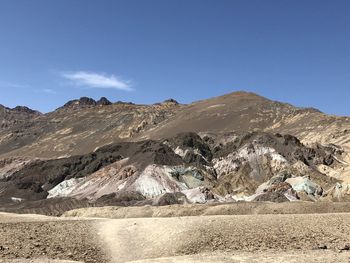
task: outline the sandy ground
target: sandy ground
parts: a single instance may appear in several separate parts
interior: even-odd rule
[[[243,251],[253,256],[260,252],[274,250],[273,255],[283,252],[300,253],[295,251],[316,251],[325,249],[336,252],[348,249],[347,247],[350,243],[350,214],[325,214],[319,215],[315,214],[305,215],[266,215],[216,216],[186,217],[172,218],[144,218],[111,220],[99,223],[99,233],[113,259],[119,260],[116,262],[125,262],[142,259],[197,254],[208,252],[224,251],[228,252]],[[216,262],[215,259],[209,262]]]
[[[36,259],[32,260],[28,259],[0,259],[0,263],[83,263],[81,262],[74,261],[60,260],[55,260],[44,258],[39,258],[41,259]]]
[[[262,202],[244,202],[224,203],[175,205],[163,206],[156,206],[120,207],[116,206],[94,207],[74,209],[64,213],[63,216],[74,217],[96,217],[116,219],[123,218],[168,217],[200,216],[217,215],[240,215],[285,214],[305,214],[342,213],[350,213],[350,202],[299,202],[286,202],[282,203]]]
[[[129,263],[196,263],[259,263],[268,263],[272,262],[279,263],[291,263],[312,262],[319,263],[342,262],[349,262],[350,258],[348,253],[337,253],[330,251],[294,251],[282,252],[278,251],[254,252],[255,253],[238,251],[236,252],[226,253],[224,252],[194,255],[162,258],[131,261]]]
[[[0,262],[17,263],[35,263],[42,262],[62,263],[68,261],[55,261],[51,259],[84,262],[114,263],[125,262],[144,263],[197,262],[205,263],[214,262],[345,262],[350,262],[350,213],[270,215],[249,215],[203,216],[160,218],[106,219],[56,218],[33,215],[19,215],[0,213]]]
[[[47,259],[55,259],[88,262],[108,262],[102,250],[100,242],[96,239],[95,223],[93,220],[79,219],[66,219],[36,215],[23,215],[0,213],[0,259],[4,262],[28,262],[22,259],[37,259],[34,263],[41,262],[52,262]],[[21,260],[19,261],[9,261],[11,260]]]

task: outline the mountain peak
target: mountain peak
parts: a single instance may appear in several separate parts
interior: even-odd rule
[[[0,109],[3,110],[14,113],[20,113],[31,114],[38,115],[42,113],[38,112],[40,111],[34,110],[26,106],[17,106],[13,108],[10,108],[5,106],[1,104],[0,105]]]
[[[96,105],[96,101],[94,99],[87,97],[81,97],[81,98],[68,101],[63,107],[81,106]]]
[[[14,111],[15,111],[23,113],[34,114],[39,114],[39,112],[35,110],[28,108],[30,107],[22,106],[17,106],[11,110]]]
[[[172,98],[166,100],[162,103],[176,104],[177,106],[179,104],[178,101]]]
[[[71,100],[64,104],[60,109],[63,108],[78,108],[96,106],[102,106],[111,105],[112,103],[106,97],[102,97],[97,101],[92,98],[88,97],[81,97],[78,99]]]
[[[95,103],[98,105],[111,105],[112,104],[106,97],[102,97]]]

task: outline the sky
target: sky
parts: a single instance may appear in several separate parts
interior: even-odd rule
[[[183,104],[240,90],[250,91],[272,99],[303,107],[314,107],[331,114],[350,115],[350,1],[346,0],[192,0],[55,0],[0,0],[0,103],[9,107],[25,105],[43,112],[51,111],[72,99],[87,96],[97,99],[104,96],[113,101],[123,101],[148,104],[174,98]]]

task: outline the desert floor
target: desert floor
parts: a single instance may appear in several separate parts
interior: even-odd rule
[[[191,262],[207,263],[212,262],[350,262],[350,213],[271,214],[219,215],[205,215],[162,217],[143,217],[139,212],[137,218],[124,218],[116,219],[96,218],[98,214],[98,209],[91,213],[94,217],[82,217],[82,210],[79,217],[50,217],[39,215],[22,215],[6,213],[0,213],[0,262],[16,263],[41,262],[63,263],[74,262],[97,262],[101,263],[114,262],[154,263]],[[114,218],[113,212],[106,216],[106,208],[102,208],[104,212],[103,216]]]

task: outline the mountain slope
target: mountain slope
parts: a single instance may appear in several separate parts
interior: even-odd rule
[[[350,129],[350,118],[330,116],[313,109],[300,109],[287,104],[272,101],[252,93],[236,92],[219,97],[197,102],[187,105],[180,105],[170,100],[164,103],[151,105],[137,105],[126,103],[103,104],[83,98],[70,103],[53,112],[40,116],[33,121],[16,127],[2,128],[0,132],[0,156],[23,156],[49,158],[87,153],[97,148],[110,143],[121,141],[134,141],[148,139],[156,139],[170,137],[180,132],[221,133],[236,131],[268,131],[289,134],[311,141],[320,141],[348,143],[342,139]],[[308,136],[315,133],[319,136]],[[330,129],[323,129],[329,125]]]
[[[83,98],[74,102],[69,103],[53,112],[42,115],[30,122],[21,126],[5,128],[0,130],[0,155],[9,156],[21,156],[47,158],[54,158],[91,152],[98,147],[119,141],[128,140],[144,130],[154,127],[159,123],[173,115],[176,109],[181,106],[171,102],[167,102],[157,105],[136,105],[128,103],[102,104],[96,104]]]
[[[138,105],[123,102],[111,103],[105,97],[97,101],[85,97],[71,101],[54,111],[46,114],[40,114],[25,108],[4,111],[3,123],[8,122],[0,128],[0,208],[11,206],[21,203],[21,207],[50,206],[63,203],[68,206],[103,205],[108,204],[129,205],[218,202],[247,201],[271,201],[280,202],[300,200],[318,201],[323,200],[339,201],[350,200],[350,137],[350,118],[331,116],[311,108],[297,108],[288,104],[272,101],[252,93],[236,92],[183,106],[172,99],[152,105]]]
[[[12,109],[4,106],[0,104],[0,130],[13,127],[18,126],[24,125],[31,120],[41,115],[41,113],[24,106],[16,106],[16,107]]]
[[[350,118],[327,115],[313,108],[298,108],[288,104],[269,100],[253,93],[243,92],[235,92],[226,95],[192,103],[181,108],[174,117],[162,123],[156,130],[144,133],[149,137],[154,138],[164,137],[173,135],[179,132],[186,132],[190,131],[204,133],[223,133],[235,131],[266,131],[277,132],[307,138],[309,133],[314,132],[327,134],[334,133],[335,128],[337,131],[333,139],[339,136],[345,131],[350,133]]]

